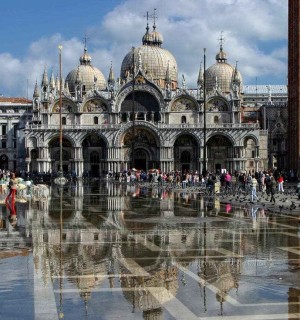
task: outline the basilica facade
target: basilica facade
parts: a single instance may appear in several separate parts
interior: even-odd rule
[[[229,64],[222,43],[216,57],[216,63],[204,70],[200,67],[198,79],[195,84],[195,89],[187,88],[184,76],[179,80],[177,63],[172,53],[163,48],[163,38],[154,25],[152,32],[147,26],[141,45],[130,50],[125,56],[122,63],[119,78],[115,79],[112,66],[107,80],[99,69],[92,65],[92,59],[86,47],[80,59],[80,65],[69,72],[65,79],[56,79],[45,70],[41,84],[36,83],[33,98],[32,121],[24,128],[26,153],[25,160],[27,171],[49,172],[54,173],[60,170],[60,139],[62,139],[62,168],[64,172],[73,172],[80,177],[86,172],[97,177],[106,171],[117,172],[134,168],[144,170],[159,169],[165,172],[186,170],[202,172],[204,168],[212,172],[226,170],[231,172],[238,171],[260,171],[268,168],[268,157],[267,150],[268,136],[266,130],[262,130],[258,121],[243,121],[243,81],[237,66]]]

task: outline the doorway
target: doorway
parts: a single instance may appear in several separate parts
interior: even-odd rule
[[[221,164],[217,163],[219,164],[215,164],[215,172],[219,174],[221,173],[221,167],[222,169]]]

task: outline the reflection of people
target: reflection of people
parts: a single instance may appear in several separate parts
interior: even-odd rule
[[[9,185],[9,194],[7,196],[5,201],[8,202],[10,198],[11,200],[11,202],[14,203],[17,190],[17,183],[16,178],[14,173],[11,173],[10,178]]]
[[[8,202],[6,202],[6,206],[10,213],[9,217],[8,217],[10,224],[14,227],[16,227],[17,223],[17,215],[16,210],[15,203],[14,201],[10,203]]]

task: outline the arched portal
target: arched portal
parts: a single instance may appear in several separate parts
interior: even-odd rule
[[[62,145],[62,169],[64,173],[70,173],[75,169],[73,161],[74,157],[74,151],[72,145],[70,141],[64,137],[63,136]],[[53,172],[59,172],[60,170],[60,144],[59,137],[56,137],[49,142],[49,149],[51,160],[52,173]]]
[[[38,150],[36,149],[32,149],[30,152],[30,157],[31,161],[30,164],[30,168],[29,168],[31,172],[38,172],[38,165],[37,161],[38,157]]]
[[[197,142],[195,138],[188,134],[183,134],[177,138],[174,144],[174,167],[176,171],[183,171],[181,172],[190,171],[194,171],[199,170],[198,165],[199,167],[199,147]]]
[[[84,172],[89,174],[91,176],[98,177],[102,173],[107,172],[107,145],[103,138],[100,137],[95,134],[93,134],[86,137],[83,141],[82,145],[83,149],[84,167]]]
[[[154,168],[159,168],[160,166],[159,150],[158,139],[154,132],[153,132],[147,128],[139,127],[135,128],[131,128],[124,133],[122,144],[122,149],[124,158],[124,162],[123,167],[128,169],[133,168],[140,170],[148,170]]]
[[[257,153],[256,143],[254,139],[250,137],[247,137],[244,141],[244,150],[245,156],[247,160],[245,166],[245,170],[248,172],[255,172],[257,168],[256,169],[256,164],[255,159],[257,156],[256,151]]]
[[[231,141],[226,137],[222,135],[216,135],[212,137],[207,141],[207,167],[208,171],[221,173],[221,170],[232,171],[233,148]]]

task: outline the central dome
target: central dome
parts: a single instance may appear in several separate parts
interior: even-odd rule
[[[150,34],[147,25],[146,33],[143,37],[143,45],[135,48],[128,53],[123,60],[121,67],[121,79],[126,79],[130,73],[132,75],[132,66],[139,66],[144,72],[146,76],[163,89],[167,78],[171,83],[172,88],[177,88],[177,80],[178,76],[177,63],[173,55],[167,50],[160,47],[163,42],[163,38],[161,34],[154,29]]]
[[[221,47],[219,52],[216,56],[216,63],[210,67],[205,71],[206,79],[206,88],[207,92],[213,91],[217,88],[220,92],[225,93],[229,93],[232,88],[232,83],[233,79],[239,80],[240,84],[242,84],[242,79],[241,75],[238,70],[227,62],[227,56]]]

